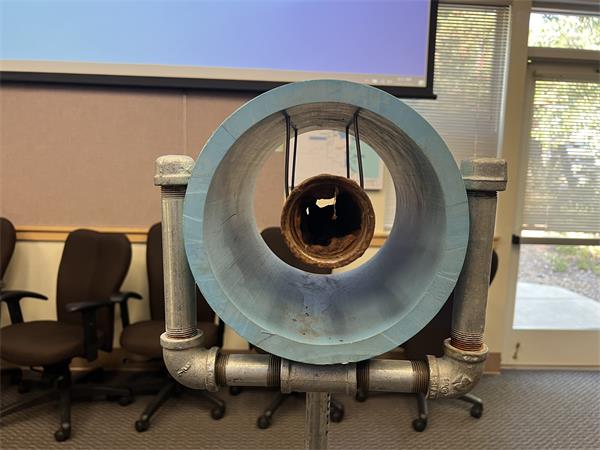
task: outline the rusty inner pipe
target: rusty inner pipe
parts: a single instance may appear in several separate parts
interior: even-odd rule
[[[281,218],[281,227],[285,242],[294,255],[304,262],[322,268],[336,268],[346,265],[360,257],[369,246],[374,233],[375,215],[370,199],[355,181],[335,175],[319,175],[306,180],[292,191],[283,208]]]

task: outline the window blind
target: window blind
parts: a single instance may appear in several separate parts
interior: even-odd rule
[[[458,164],[463,159],[473,156],[497,156],[498,137],[509,26],[509,7],[470,6],[451,4],[440,4],[438,14],[434,76],[434,92],[437,96],[437,100],[405,100],[408,104],[428,120],[445,141]],[[392,185],[389,181],[386,185],[386,203],[384,225],[389,230],[394,222],[395,198]]]
[[[552,232],[600,233],[600,83],[594,82],[536,79],[535,84],[526,181],[522,229]]]

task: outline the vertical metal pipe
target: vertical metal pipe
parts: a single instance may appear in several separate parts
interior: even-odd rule
[[[491,260],[497,199],[497,191],[505,190],[507,177],[505,160],[492,158],[478,158],[463,161],[460,166],[468,197],[470,225],[468,247],[464,265],[455,290],[451,339],[451,345],[456,348],[468,351],[478,351],[482,349]]]
[[[189,338],[197,334],[195,283],[188,264],[184,248],[182,222],[183,216],[183,202],[188,181],[194,165],[194,160],[188,156],[180,155],[169,155],[160,157],[156,161],[155,185],[161,186],[162,237],[165,303],[165,319],[167,336],[171,338]]]
[[[330,394],[323,392],[306,392],[306,399],[305,434],[305,446],[306,450],[324,450],[327,448],[328,430],[330,410]]]

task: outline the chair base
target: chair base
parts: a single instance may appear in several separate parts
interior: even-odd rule
[[[285,401],[292,396],[303,395],[298,393],[286,394],[278,392],[272,402],[264,411],[262,415],[257,418],[257,427],[261,429],[266,429],[270,427],[272,420],[274,414]],[[330,420],[337,423],[342,421],[344,416],[345,410],[343,404],[331,396],[330,405]],[[240,393],[238,389],[236,393]]]
[[[151,418],[167,400],[173,396],[179,395],[183,392],[189,392],[202,398],[209,401],[213,406],[210,412],[211,416],[214,420],[218,420],[224,417],[226,410],[226,406],[223,400],[212,394],[206,391],[188,389],[175,381],[172,377],[168,376],[167,381],[161,380],[159,384],[150,382],[138,385],[135,389],[135,394],[144,393],[151,393],[156,394],[146,406],[139,418],[134,424],[135,428],[138,432],[143,432],[149,429]]]
[[[413,429],[418,432],[422,432],[426,429],[428,421],[428,406],[425,394],[419,393],[416,394],[418,410],[418,417],[412,421]],[[481,418],[483,411],[483,401],[478,397],[470,393],[469,393],[457,399],[471,404],[470,415],[474,418]]]
[[[418,417],[412,421],[412,426],[415,431],[422,432],[426,429],[428,422],[428,402],[425,394],[421,393],[417,393],[416,396],[418,411]],[[483,403],[482,399],[470,393],[467,394],[457,399],[471,404],[470,415],[474,418],[481,419],[483,412]],[[355,396],[356,401],[363,402],[368,398],[368,394],[361,390],[358,390]]]
[[[70,438],[72,429],[71,418],[71,405],[73,400],[90,399],[102,396],[108,399],[118,400],[119,404],[123,406],[129,404],[134,400],[130,389],[89,383],[83,384],[86,380],[98,375],[102,371],[94,370],[72,381],[68,364],[60,364],[60,365],[44,367],[41,380],[21,380],[19,386],[19,392],[27,392],[34,388],[43,388],[44,392],[31,393],[24,398],[4,407],[0,411],[0,418],[4,417],[34,406],[53,401],[58,401],[60,416],[59,428],[54,434],[55,439],[60,442]]]

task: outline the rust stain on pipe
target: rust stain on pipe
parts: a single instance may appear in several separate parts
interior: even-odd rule
[[[281,219],[282,234],[287,245],[294,255],[304,262],[322,268],[336,268],[344,266],[361,257],[369,246],[374,234],[375,222],[375,214],[370,200],[364,191],[355,181],[339,176],[323,174],[307,179],[291,192],[283,208]]]

